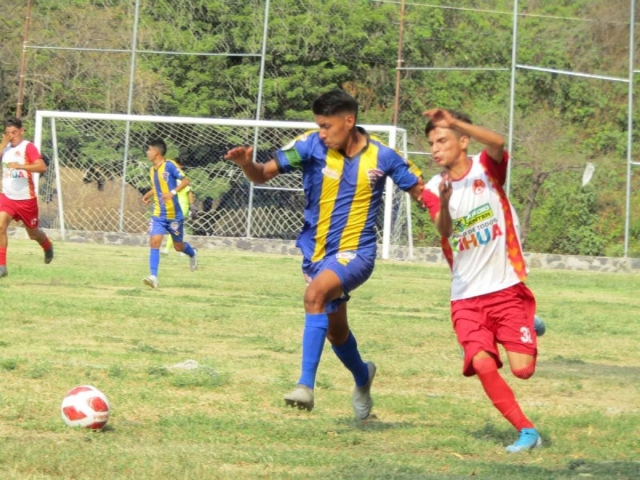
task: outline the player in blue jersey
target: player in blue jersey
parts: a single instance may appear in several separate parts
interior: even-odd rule
[[[183,173],[174,161],[165,158],[167,146],[161,138],[148,142],[147,157],[153,165],[150,169],[151,190],[144,195],[142,200],[145,204],[149,204],[154,196],[154,208],[150,224],[150,275],[142,281],[152,288],[158,288],[159,284],[157,276],[160,258],[159,250],[165,233],[171,235],[174,243],[174,249],[179,252],[183,252],[190,257],[190,270],[194,272],[197,268],[197,250],[192,248],[190,244],[183,241],[184,233],[183,226],[184,216],[178,198],[178,193],[189,185],[189,180]]]
[[[250,181],[260,185],[281,174],[301,168],[306,199],[303,227],[296,243],[303,253],[302,271],[308,284],[304,295],[305,321],[302,343],[302,372],[296,388],[284,397],[286,404],[311,411],[314,405],[314,385],[325,339],[329,340],[335,353],[348,370],[352,372],[355,382],[353,405],[356,417],[361,420],[369,417],[373,403],[369,392],[377,369],[374,364],[362,360],[347,320],[347,303],[350,292],[365,282],[372,273],[376,256],[376,217],[382,202],[385,180],[388,175],[403,190],[409,192],[414,199],[420,201],[423,185],[420,172],[397,153],[356,125],[358,105],[355,99],[345,92],[336,90],[318,96],[312,107],[319,130],[302,135],[276,153],[274,158],[263,164],[252,162],[252,148],[237,147],[229,151],[225,157],[240,166]]]

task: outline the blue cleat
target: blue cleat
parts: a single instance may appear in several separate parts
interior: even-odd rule
[[[542,442],[541,438],[536,429],[532,428],[525,428],[520,431],[520,436],[518,440],[513,444],[506,447],[506,451],[510,453],[517,453],[533,449],[542,446]]]
[[[546,327],[544,322],[541,318],[536,315],[535,317],[534,315],[534,329],[536,333],[537,336],[539,337],[543,336],[546,330]]]

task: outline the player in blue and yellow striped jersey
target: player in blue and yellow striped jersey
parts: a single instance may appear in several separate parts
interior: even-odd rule
[[[240,166],[248,179],[255,183],[262,184],[280,174],[301,168],[306,202],[303,227],[296,244],[303,252],[303,273],[308,284],[304,295],[305,321],[302,344],[302,374],[295,389],[284,397],[286,404],[309,410],[313,409],[315,379],[325,339],[329,340],[335,353],[354,377],[353,407],[357,418],[363,420],[369,416],[373,403],[369,392],[376,372],[375,364],[362,360],[347,320],[347,303],[350,292],[365,282],[372,273],[376,256],[376,217],[382,202],[385,180],[387,176],[419,202],[424,184],[419,172],[396,152],[368,134],[363,128],[356,126],[358,107],[357,101],[346,92],[335,90],[319,96],[311,106],[320,130],[302,135],[276,153],[275,158],[263,164],[252,162],[252,148],[237,147],[229,151],[225,157]]]
[[[178,198],[178,193],[189,185],[189,180],[175,162],[164,157],[166,153],[166,145],[162,138],[148,142],[147,157],[153,164],[150,170],[151,190],[143,196],[142,201],[146,204],[151,203],[151,197],[154,197],[154,207],[150,224],[150,275],[143,280],[145,284],[153,288],[159,288],[159,283],[157,278],[160,256],[159,249],[164,235],[168,233],[172,237],[175,251],[183,252],[190,257],[190,269],[194,272],[197,268],[197,250],[193,249],[189,243],[183,241],[184,233],[183,225],[184,217]]]

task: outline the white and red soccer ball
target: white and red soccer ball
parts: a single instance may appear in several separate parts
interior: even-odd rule
[[[63,420],[68,426],[88,428],[94,430],[100,430],[107,424],[110,413],[110,408],[108,400],[105,394],[93,386],[83,385],[74,388],[66,394],[61,405],[61,415]]]

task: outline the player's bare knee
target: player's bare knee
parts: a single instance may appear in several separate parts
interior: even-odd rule
[[[526,380],[532,377],[535,372],[536,363],[534,359],[530,364],[523,368],[517,369],[512,368],[512,374],[518,378]]]
[[[182,252],[184,249],[184,244],[182,243],[178,244],[174,243],[174,247],[175,251],[180,252]]]
[[[305,311],[310,312],[320,312],[324,311],[326,301],[325,300],[326,294],[321,289],[315,288],[310,284],[305,291],[304,300]]]

